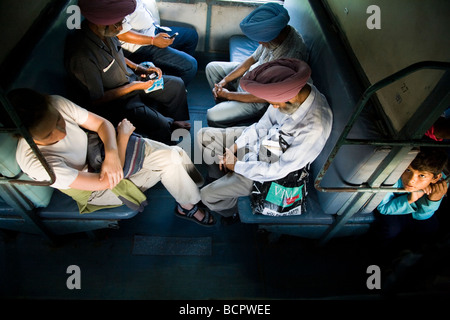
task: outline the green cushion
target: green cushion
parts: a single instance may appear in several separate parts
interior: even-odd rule
[[[3,176],[11,178],[14,177],[21,180],[32,180],[29,176],[22,172],[15,158],[16,154],[17,140],[7,133],[0,133],[0,172]],[[19,192],[20,196],[24,199],[26,198],[33,203],[35,207],[46,207],[49,203],[53,192],[53,188],[44,186],[18,185],[16,183],[15,187]],[[2,192],[0,191],[0,197]]]
[[[16,161],[15,155],[17,144],[17,139],[13,138],[9,133],[0,133],[0,174],[6,177],[14,177],[22,171]]]

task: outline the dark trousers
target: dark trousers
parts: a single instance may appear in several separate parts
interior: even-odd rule
[[[186,86],[193,80],[197,72],[198,65],[197,60],[193,57],[198,41],[198,35],[195,29],[182,27],[171,27],[172,31],[170,34],[177,32],[179,33],[171,46],[165,48],[161,48],[154,46],[143,46],[133,53],[128,52],[124,50],[125,55],[132,61],[139,63],[149,61],[162,70],[164,74],[167,74],[180,77],[184,82]]]
[[[172,125],[174,120],[184,121],[189,120],[189,114],[185,87],[183,82],[180,78],[171,76],[163,76],[164,80],[164,89],[146,93],[143,91],[136,91],[112,102],[106,104],[95,108],[92,111],[109,120],[116,126],[122,119],[127,118],[136,128],[135,132],[149,138],[170,145],[174,143],[171,141]]]
[[[164,89],[153,91],[149,93],[142,91],[140,93],[141,98],[145,104],[154,108],[164,116],[172,118],[177,121],[184,121],[189,120],[189,113],[187,101],[187,95],[184,83],[179,77],[163,75],[164,83]]]

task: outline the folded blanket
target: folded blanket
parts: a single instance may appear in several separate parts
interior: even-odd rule
[[[100,192],[72,189],[60,189],[60,191],[66,194],[76,201],[79,209],[80,214],[93,212],[101,209],[118,207],[124,204],[131,209],[142,212],[147,204],[146,195],[128,179],[122,179],[114,188],[105,192]],[[111,199],[111,196],[116,198],[110,202],[115,204],[110,205],[106,204],[107,200],[104,205],[92,204],[102,202],[101,198],[105,196],[105,199]]]

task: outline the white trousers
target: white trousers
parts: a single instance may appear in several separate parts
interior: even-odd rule
[[[201,200],[199,186],[203,185],[204,181],[202,176],[183,149],[177,146],[171,146],[149,139],[145,139],[145,157],[143,167],[140,171],[129,177],[130,180],[143,191],[147,190],[160,181],[167,190],[175,199],[179,204],[196,204]]]
[[[218,155],[222,155],[225,147],[230,147],[241,134],[245,127],[221,128],[212,128],[202,128],[197,135],[197,140],[201,147],[204,160],[208,165],[208,169],[210,177],[218,179],[202,188],[201,191],[201,197],[202,201],[209,209],[218,213],[225,217],[229,217],[238,212],[237,204],[239,196],[248,196],[251,192],[253,181],[241,175],[234,172],[229,172],[225,174],[221,173],[218,168]],[[238,158],[244,155],[238,150]]]

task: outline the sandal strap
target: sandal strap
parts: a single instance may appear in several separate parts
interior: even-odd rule
[[[193,215],[198,211],[198,206],[196,205],[195,204],[193,208],[189,210],[185,209],[179,204],[178,203],[178,208],[188,217],[190,218],[194,216]]]
[[[210,220],[210,214],[209,210],[204,210],[204,217],[201,221],[201,223],[205,224],[209,224]]]

